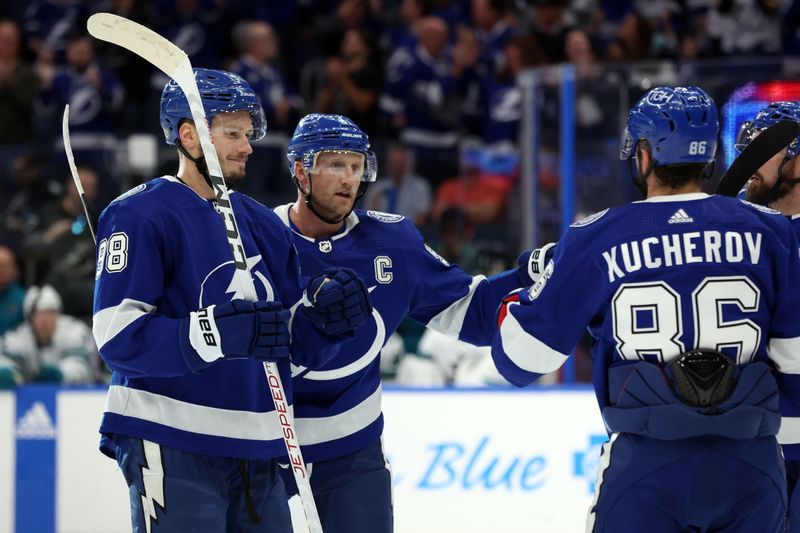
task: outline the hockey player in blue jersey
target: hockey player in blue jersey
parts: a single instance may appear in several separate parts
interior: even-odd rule
[[[508,291],[530,283],[528,255],[523,254],[520,268],[487,278],[469,275],[428,248],[412,222],[401,215],[352,209],[368,184],[375,179],[377,169],[367,135],[348,118],[337,115],[310,114],[300,121],[288,146],[288,157],[298,194],[297,202],[276,208],[277,215],[292,229],[304,273],[324,272],[333,267],[349,267],[356,271],[368,285],[373,307],[372,319],[359,329],[355,338],[345,343],[337,359],[317,370],[293,366],[296,422],[304,457],[309,463],[310,481],[325,533],[379,533],[393,531],[391,480],[381,440],[383,421],[381,406],[380,351],[405,315],[429,327],[474,344],[489,345],[496,327],[493,318],[499,303]]]
[[[746,184],[747,199],[752,202],[771,207],[790,217],[800,213],[800,189],[795,187],[800,181],[800,168],[796,158],[800,151],[800,138],[795,138],[788,146],[776,154],[759,169]],[[736,149],[741,150],[762,131],[775,123],[786,120],[800,123],[800,105],[794,102],[773,102],[759,111],[753,119],[743,124],[736,138]]]
[[[291,398],[290,361],[314,368],[336,355],[343,340],[352,336],[352,329],[370,317],[371,309],[363,282],[350,270],[329,270],[311,279],[304,294],[297,253],[289,231],[272,211],[238,192],[229,194],[259,301],[245,301],[234,280],[233,258],[187,101],[178,84],[169,81],[162,93],[160,115],[166,141],[180,152],[178,175],[158,177],[129,191],[107,206],[99,221],[93,331],[100,353],[113,373],[101,426],[101,450],[117,460],[129,486],[133,532],[291,531],[287,497],[276,458],[286,454],[279,417],[273,405],[262,362],[276,361],[290,402]],[[243,78],[225,71],[194,69],[224,179],[230,187],[242,181],[252,141],[264,135],[266,124],[257,96]]]
[[[705,166],[714,160],[718,132],[717,109],[702,89],[658,87],[648,92],[629,113],[621,154],[635,169],[635,180],[647,199],[598,213],[570,226],[538,283],[506,298],[499,312],[499,330],[492,344],[492,355],[501,374],[520,387],[561,366],[587,326],[593,338],[593,384],[610,439],[602,449],[595,500],[588,516],[587,532],[781,532],[787,503],[783,458],[776,437],[780,424],[779,397],[800,406],[800,275],[797,242],[786,219],[776,211],[733,198],[705,195],[700,186]]]
[[[789,218],[796,236],[800,241],[800,188],[796,187],[800,180],[800,165],[797,157],[800,152],[800,136],[764,164],[746,184],[746,196],[749,201],[773,208]],[[781,429],[778,435],[786,459],[787,481],[790,498],[789,513],[789,532],[800,533],[800,486],[798,482],[800,475],[800,412],[790,401],[781,401],[781,410],[783,415]],[[737,150],[741,150],[763,130],[780,121],[787,120],[800,123],[800,104],[784,101],[771,103],[757,113],[753,120],[745,122],[739,132],[736,143]],[[778,376],[778,380],[789,381],[797,378],[790,376]]]

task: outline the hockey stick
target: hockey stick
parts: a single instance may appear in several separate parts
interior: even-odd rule
[[[722,177],[716,188],[716,194],[733,197],[739,193],[748,181],[758,170],[764,164],[776,154],[791,143],[800,133],[800,124],[793,121],[780,121],[767,128],[757,135],[741,152]]]
[[[246,262],[246,256],[217,155],[211,139],[206,117],[190,60],[184,52],[168,40],[142,25],[122,17],[108,13],[97,13],[88,19],[87,26],[89,33],[95,38],[115,44],[138,55],[161,70],[178,84],[186,96],[207,165],[220,213],[223,219],[236,270],[236,279],[246,298],[253,301],[257,299],[254,283]],[[273,402],[281,425],[282,433],[310,533],[321,533],[322,529],[310,486],[307,470],[301,452],[285,392],[275,362],[265,362],[264,367]]]
[[[72,153],[69,131],[69,105],[65,105],[62,124],[62,134],[64,147],[72,177],[80,198],[86,218],[88,227],[95,244],[97,243],[95,231],[92,224],[92,219],[84,190],[75,164],[73,152]]]

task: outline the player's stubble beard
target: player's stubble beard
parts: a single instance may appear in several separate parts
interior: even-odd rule
[[[747,184],[746,195],[746,199],[751,202],[760,205],[768,206],[772,202],[776,201],[784,196],[788,193],[789,188],[784,182],[778,190],[777,193],[773,192],[774,184],[767,184],[763,179],[761,175],[757,173],[758,179],[750,180]]]
[[[355,194],[352,192],[352,200],[349,205],[349,206],[338,209],[330,207],[330,202],[327,203],[319,200],[312,189],[312,200],[316,210],[326,219],[335,221],[338,223],[343,221],[347,215],[351,212],[354,207],[355,199]]]
[[[223,176],[225,183],[228,188],[235,188],[243,182],[245,178],[246,174],[246,166],[240,168],[223,168]]]

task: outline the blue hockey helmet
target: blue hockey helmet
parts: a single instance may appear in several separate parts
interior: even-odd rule
[[[637,143],[645,138],[651,146],[651,154],[656,166],[692,163],[711,163],[714,159],[717,147],[719,126],[717,109],[712,99],[699,87],[658,87],[651,90],[642,97],[629,113],[620,149],[620,159],[627,160],[635,156]]]
[[[316,159],[319,153],[328,151],[341,152],[356,152],[364,155],[364,172],[361,177],[362,182],[374,182],[377,176],[377,162],[374,154],[370,149],[369,137],[350,119],[341,115],[315,113],[304,116],[298,124],[288,145],[287,155],[292,176],[294,176],[294,162],[300,160],[307,172],[311,172],[316,163]]]
[[[785,121],[791,121],[800,123],[800,105],[794,102],[786,101],[779,101],[770,104],[759,111],[753,120],[744,122],[738,132],[734,147],[739,151],[743,150],[761,131],[778,122]],[[787,147],[787,152],[786,157],[791,158],[796,157],[800,152],[800,136],[797,136]]]
[[[249,112],[251,118],[253,131],[249,140],[258,140],[264,137],[267,128],[266,119],[258,97],[249,84],[239,75],[225,71],[200,68],[194,68],[195,78],[200,94],[206,116],[209,122],[217,114],[244,110]],[[178,129],[182,119],[192,120],[189,104],[184,92],[174,80],[169,80],[162,93],[160,107],[160,123],[168,145],[175,145],[178,139]]]

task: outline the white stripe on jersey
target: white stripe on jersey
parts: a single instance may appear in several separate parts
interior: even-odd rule
[[[136,418],[182,430],[204,435],[265,441],[283,438],[276,411],[272,411],[265,413],[223,409],[197,405],[138,389],[113,385],[109,387],[105,411],[129,417]],[[293,416],[293,407],[289,406],[289,411]]]
[[[558,369],[568,359],[568,354],[561,353],[551,348],[535,337],[526,332],[511,312],[511,308],[521,304],[510,304],[508,312],[500,328],[500,334],[503,350],[510,360],[518,367],[523,370],[540,374],[545,374]]]
[[[348,410],[332,416],[315,418],[296,418],[295,422],[300,445],[304,446],[331,441],[349,436],[366,427],[377,419],[381,413],[381,404],[382,388],[380,384],[375,391],[362,402]]]
[[[374,317],[376,325],[376,333],[373,342],[367,352],[358,359],[347,365],[330,370],[310,371],[296,379],[306,379],[316,381],[328,381],[350,376],[360,371],[365,368],[380,355],[381,351],[386,339],[386,333],[385,324],[380,314],[376,308],[373,308],[372,316]],[[292,374],[293,378],[298,374],[302,372],[305,368],[292,365]]]
[[[768,347],[768,357],[776,364],[777,368],[781,373],[788,374],[800,374],[800,336],[793,338],[771,338]]]
[[[800,417],[782,417],[780,429],[777,438],[779,444],[796,444],[800,443]]]
[[[156,307],[147,303],[131,299],[125,298],[117,306],[109,307],[98,312],[93,315],[93,323],[92,330],[98,349],[102,349],[103,345],[112,339],[129,325],[141,317],[154,311]]]
[[[452,304],[431,319],[426,326],[439,332],[451,336],[456,337],[460,334],[468,308],[478,286],[486,277],[482,275],[478,275],[473,277],[467,294],[463,297]]]

